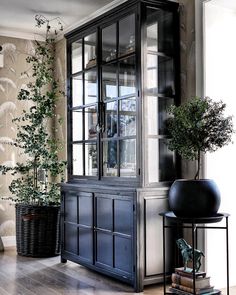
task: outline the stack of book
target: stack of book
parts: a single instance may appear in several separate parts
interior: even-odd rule
[[[197,272],[195,275],[195,294],[194,292],[194,281],[192,272],[185,271],[184,268],[176,268],[174,273],[173,273],[171,278],[172,280],[172,284],[170,290],[172,293],[182,295],[190,295],[194,294],[200,295],[221,295],[221,291],[214,289],[214,288],[210,283],[210,277],[207,277],[205,272]]]

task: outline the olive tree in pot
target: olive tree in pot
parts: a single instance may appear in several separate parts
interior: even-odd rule
[[[199,179],[201,164],[201,156],[207,152],[214,152],[218,149],[230,143],[233,131],[232,116],[225,116],[224,113],[226,106],[222,101],[215,102],[208,97],[204,98],[196,97],[179,106],[173,106],[169,109],[170,117],[167,121],[167,128],[169,135],[168,145],[170,150],[175,151],[185,160],[196,161],[197,167],[194,179],[180,179],[175,181],[172,185],[169,192],[169,201],[170,209],[174,212],[176,216],[183,217],[205,217],[214,216],[218,211],[220,204],[220,193],[215,181],[208,179]]]
[[[36,26],[46,28],[44,43],[35,41],[35,54],[27,56],[26,60],[30,67],[30,71],[24,74],[31,73],[32,81],[27,85],[27,89],[21,89],[17,97],[19,101],[27,101],[30,106],[28,110],[24,110],[20,116],[13,119],[17,127],[17,136],[14,143],[17,150],[24,155],[22,162],[17,162],[14,167],[0,166],[0,170],[2,174],[11,173],[14,177],[9,187],[12,196],[7,198],[15,203],[16,211],[16,233],[17,251],[20,255],[36,257],[45,257],[58,255],[60,251],[60,189],[58,183],[62,181],[66,163],[65,161],[59,160],[58,153],[63,146],[55,137],[49,127],[51,122],[56,119],[55,114],[55,109],[56,103],[60,95],[64,95],[59,90],[58,82],[54,78],[54,42],[57,31],[51,27],[49,20],[42,16],[35,16]],[[62,30],[61,24],[58,20],[57,23]]]

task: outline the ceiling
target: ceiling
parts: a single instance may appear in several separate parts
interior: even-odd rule
[[[39,32],[38,28],[35,27],[35,21],[34,19],[35,15],[40,14],[44,15],[48,19],[52,19],[56,17],[60,18],[64,25],[64,29],[63,33],[70,31],[87,20],[104,12],[112,7],[124,2],[126,0],[117,0],[113,1],[105,0],[0,0],[0,35],[11,36],[19,34],[23,34],[23,37],[33,35]]]
[[[63,34],[77,27],[86,21],[101,14],[115,6],[128,0],[115,0],[111,1],[107,0],[0,0],[0,35],[27,38],[37,38],[35,34],[39,33],[39,29],[35,27],[35,22],[34,18],[36,14],[42,14],[48,19],[52,19],[56,17],[60,18],[64,25],[64,29]],[[224,8],[236,9],[236,0],[211,0],[210,3],[218,5],[226,7]]]

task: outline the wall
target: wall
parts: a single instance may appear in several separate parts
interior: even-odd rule
[[[196,96],[196,46],[195,39],[196,41],[195,22],[195,2],[200,0],[180,0],[180,56],[180,64],[181,98],[181,102],[184,102],[190,98]],[[184,178],[193,178],[195,174],[196,168],[195,162],[193,162],[182,160],[181,175]]]
[[[181,65],[181,71],[180,75],[181,81],[181,101],[185,101],[189,98],[196,95],[196,63],[195,32],[195,0],[180,0],[180,37],[181,41],[180,43]]]
[[[4,58],[4,67],[0,69],[0,164],[8,163],[8,165],[13,165],[18,160],[20,156],[12,145],[6,143],[12,143],[16,135],[16,130],[14,124],[12,123],[12,119],[20,114],[22,110],[28,107],[27,102],[17,102],[17,95],[20,89],[29,82],[29,79],[23,72],[29,68],[29,66],[26,62],[25,59],[28,54],[32,54],[34,50],[34,45],[32,41],[5,37],[0,36],[0,43],[3,48]],[[0,200],[0,235],[5,236],[11,236],[15,234],[14,206],[10,205],[8,201],[4,201]],[[4,176],[0,175],[0,196],[9,196],[8,186],[11,180],[11,176]]]
[[[236,21],[236,9],[229,9],[224,7],[224,1],[217,1],[215,6],[215,0],[205,3],[205,94],[213,99],[217,101],[222,100],[226,105],[226,110],[227,114],[233,115],[234,130],[236,126],[236,96],[235,92],[236,44],[236,37],[235,33]],[[206,177],[215,180],[221,192],[221,203],[220,212],[227,212],[231,214],[229,221],[230,257],[230,285],[236,285],[235,268],[236,252],[235,254],[236,240],[234,233],[234,229],[236,225],[236,218],[235,213],[236,209],[235,196],[235,177],[236,155],[236,135],[234,134],[233,139],[234,143],[224,147],[216,152],[207,154],[206,165]],[[224,231],[207,231],[207,268],[212,277],[214,286],[221,287],[226,285],[226,264],[225,241],[225,235]],[[223,7],[218,5],[223,2]]]
[[[55,77],[58,81],[60,90],[64,92],[66,95],[66,41],[63,37],[63,39],[59,41],[55,44]],[[56,107],[56,117],[54,118],[58,119],[61,118],[63,123],[61,125],[55,122],[56,126],[57,134],[55,134],[56,137],[60,139],[60,140],[64,145],[64,147],[59,156],[62,160],[67,158],[67,148],[66,144],[67,136],[67,127],[66,123],[67,113],[67,101],[65,96],[61,95],[60,96],[60,97]]]

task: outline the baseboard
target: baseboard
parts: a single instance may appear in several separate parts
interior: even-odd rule
[[[4,237],[0,237],[2,238],[2,243],[3,241],[4,248],[11,247],[17,246],[16,245],[16,237],[14,236],[2,236]]]

